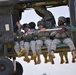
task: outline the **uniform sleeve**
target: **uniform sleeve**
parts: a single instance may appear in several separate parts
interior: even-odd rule
[[[50,36],[54,36],[58,33],[55,31],[54,31],[50,33]]]

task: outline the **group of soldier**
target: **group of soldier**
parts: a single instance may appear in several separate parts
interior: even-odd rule
[[[66,18],[64,16],[60,16],[58,19],[58,26],[55,26],[55,24],[51,26],[51,29],[54,28],[61,28],[61,30],[50,31],[50,30],[48,31],[46,31],[46,29],[50,29],[49,24],[48,26],[46,25],[45,24],[43,20],[38,21],[37,23],[38,29],[34,28],[36,27],[36,24],[34,22],[30,22],[29,24],[26,23],[22,25],[18,22],[16,22],[16,24],[18,28],[16,33],[14,33],[15,38],[16,36],[15,41],[15,43],[14,48],[19,58],[20,57],[24,55],[24,61],[29,62],[30,62],[30,58],[28,57],[30,49],[32,52],[32,57],[34,61],[35,64],[40,64],[41,62],[40,56],[43,44],[44,45],[45,45],[47,49],[48,55],[47,53],[46,57],[48,56],[50,58],[47,60],[53,64],[54,64],[54,57],[55,59],[54,51],[55,51],[58,44],[60,43],[64,43],[68,46],[69,46],[70,49],[72,54],[72,59],[73,63],[75,58],[76,58],[76,53],[74,44],[71,38],[71,31],[70,24],[68,24],[68,21],[66,24]],[[61,64],[64,63],[63,55],[61,54],[60,53],[61,58],[61,62],[60,62]],[[66,63],[68,63],[68,59],[66,55]],[[25,32],[21,32],[21,27],[24,31]],[[45,63],[46,63],[47,58],[45,58]],[[67,54],[66,52],[65,54]],[[45,55],[43,56],[45,57]]]

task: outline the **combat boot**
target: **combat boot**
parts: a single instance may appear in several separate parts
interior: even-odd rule
[[[17,54],[18,57],[21,57],[22,56],[22,52],[21,54],[19,50],[15,50]]]
[[[26,58],[22,59],[28,63],[30,62],[30,60],[27,53],[26,55],[25,53],[25,57]]]
[[[22,59],[28,63],[30,62],[30,59],[28,57],[24,57],[26,58]]]
[[[53,65],[54,63],[54,58],[56,57],[52,57],[51,52],[49,55],[48,53],[49,59],[49,60]]]
[[[47,55],[48,54],[43,54],[44,59],[44,63],[47,63],[48,62]]]
[[[33,54],[30,59],[31,60],[33,60]]]
[[[60,63],[61,64],[65,63],[64,62],[64,59],[62,57]]]
[[[26,49],[25,48],[21,48],[20,53],[24,54],[26,51]]]
[[[22,53],[20,53],[19,52],[18,57],[21,57],[22,55]]]
[[[65,63],[68,64],[69,62],[67,57],[65,57],[66,61]]]
[[[38,59],[37,63],[40,64],[41,62],[40,55],[38,55]]]
[[[35,51],[33,54],[33,59],[35,64],[37,64],[36,58],[37,56]]]
[[[72,63],[75,63],[75,58],[72,58]]]
[[[72,52],[72,60],[74,58],[75,60],[76,56],[76,51],[74,49]]]
[[[52,58],[55,58],[54,51],[52,50],[50,54],[51,59]]]

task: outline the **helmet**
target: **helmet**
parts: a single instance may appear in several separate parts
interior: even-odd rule
[[[29,25],[30,29],[35,29],[36,24],[34,22],[30,22]]]
[[[38,21],[37,26],[41,25],[45,26],[44,25],[43,21]]]
[[[70,25],[70,18],[68,16],[66,19],[66,23],[69,23]]]
[[[29,29],[29,25],[26,23],[25,22],[22,26],[23,31],[24,29],[24,28],[28,27]]]
[[[65,22],[65,17],[61,16],[58,18],[58,22],[59,20],[62,21],[64,24]]]

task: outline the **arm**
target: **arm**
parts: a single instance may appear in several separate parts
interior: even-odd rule
[[[54,32],[51,32],[50,36],[54,36],[58,33],[56,31],[52,31]]]
[[[19,36],[21,33],[21,25],[17,20],[16,24],[18,28],[17,32]]]
[[[58,28],[46,29],[44,28],[40,30],[37,32],[41,32],[50,31],[55,31],[62,30],[62,28]]]

